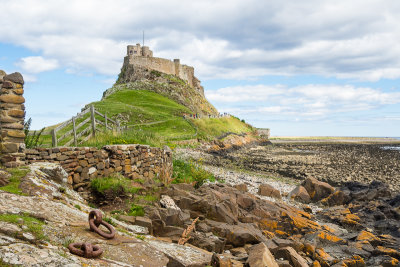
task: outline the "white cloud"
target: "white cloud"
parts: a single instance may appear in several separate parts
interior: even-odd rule
[[[40,56],[32,56],[28,57],[25,57],[20,59],[20,61],[16,63],[22,70],[28,73],[32,73],[36,74],[41,72],[53,70],[59,67],[57,60],[53,59],[46,59]]]
[[[384,78],[395,79],[400,78],[400,17],[400,3],[393,0],[363,0],[343,1],[331,0],[285,1],[227,0],[215,1],[211,0],[184,2],[178,0],[164,1],[158,0],[146,1],[106,0],[100,1],[90,0],[82,2],[77,0],[45,2],[37,0],[8,1],[0,0],[3,12],[0,18],[0,36],[8,42],[31,49],[46,58],[57,60],[60,66],[79,72],[83,71],[114,75],[118,73],[127,44],[141,41],[142,30],[146,31],[146,41],[154,50],[155,55],[171,58],[181,58],[183,63],[195,66],[199,78],[250,78],[270,74],[288,75],[301,74],[312,74],[375,81]]]
[[[371,110],[388,105],[400,104],[400,92],[396,91],[385,92],[378,89],[363,87],[356,87],[349,85],[327,85],[309,84],[300,86],[290,87],[279,85],[272,86],[266,85],[243,86],[229,87],[223,88],[213,91],[210,90],[206,91],[207,98],[223,109],[227,109],[236,114],[248,114],[252,113],[259,116],[266,115],[292,115],[301,116],[306,119],[324,116],[334,116],[335,114],[346,113],[354,111],[366,111]]]

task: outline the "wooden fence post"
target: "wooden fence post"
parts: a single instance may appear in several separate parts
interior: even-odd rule
[[[121,131],[120,130],[120,124],[118,120],[117,122],[117,132]]]
[[[105,129],[107,132],[107,115],[105,112],[104,116],[105,120]]]
[[[52,147],[57,147],[57,138],[55,129],[54,128],[51,132],[52,136]]]
[[[77,147],[77,141],[76,128],[75,121],[75,117],[72,117],[73,127],[74,142],[74,146]]]
[[[92,134],[94,138],[95,135],[96,126],[95,121],[95,116],[94,107],[92,104],[90,108],[91,114],[91,118]]]

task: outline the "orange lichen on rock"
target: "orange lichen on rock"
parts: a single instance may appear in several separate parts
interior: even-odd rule
[[[356,241],[367,241],[371,243],[374,242],[378,242],[381,240],[378,238],[373,234],[367,231],[363,230],[364,231],[361,231],[357,237]]]
[[[299,216],[292,216],[286,213],[287,212],[282,212],[282,217],[287,217],[285,218],[289,219],[289,223],[293,226],[293,228],[298,230],[300,231],[304,229],[318,230],[321,228],[319,224],[306,218]]]
[[[381,254],[383,254],[391,256],[396,258],[400,258],[400,252],[395,250],[395,249],[383,247],[384,246],[377,246],[376,250]]]
[[[330,266],[330,263],[335,259],[327,253],[325,252],[323,248],[320,248],[315,250],[315,259],[319,261],[319,263],[323,266]]]
[[[357,255],[356,255],[351,258],[353,259],[347,259],[343,261],[344,266],[351,267],[364,267],[365,265],[364,259]]]
[[[267,219],[264,219],[259,222],[259,227],[264,230],[273,231],[273,233],[276,229],[277,231],[278,225],[277,221],[275,221]]]
[[[320,232],[318,235],[318,236],[322,241],[326,241],[337,244],[345,244],[346,242],[346,241],[334,235],[326,233],[327,232]]]
[[[315,246],[309,243],[306,243],[304,247],[304,251],[308,256],[313,257],[313,256],[315,252]]]
[[[311,266],[314,267],[321,267],[320,263],[316,260],[316,261],[313,262]]]
[[[287,237],[289,235],[285,232],[280,230],[276,230],[275,233],[280,236],[283,237],[283,236]]]
[[[334,233],[336,231],[330,227],[326,225],[322,225],[322,228],[327,231],[331,233]]]
[[[266,230],[261,231],[263,232],[264,236],[268,238],[269,239],[273,238],[275,235],[274,233]]]

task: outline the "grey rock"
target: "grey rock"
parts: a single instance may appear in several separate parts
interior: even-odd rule
[[[4,81],[8,81],[16,83],[23,85],[24,83],[23,76],[18,72],[13,73],[8,75],[5,75],[3,78]]]

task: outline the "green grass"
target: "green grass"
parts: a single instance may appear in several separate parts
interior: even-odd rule
[[[19,224],[17,219],[23,219],[23,225],[27,226],[27,230],[26,231],[31,233],[39,240],[47,240],[47,238],[43,232],[43,226],[45,223],[40,220],[25,214],[24,215],[8,214],[0,214],[0,221],[16,224]]]
[[[253,131],[253,127],[247,124],[242,122],[237,118],[232,116],[232,117],[215,118],[211,118],[197,119],[191,121],[197,128],[199,133],[199,137],[207,140],[209,139],[213,139],[222,135],[229,132],[238,134],[251,132]]]
[[[89,146],[100,147],[110,144],[145,144],[158,147],[173,144],[174,141],[196,139],[198,138],[208,140],[216,138],[228,132],[240,134],[246,132],[250,132],[254,129],[249,125],[242,122],[238,119],[233,117],[227,118],[184,119],[182,114],[187,114],[194,113],[186,107],[177,103],[166,97],[151,91],[145,90],[120,89],[101,101],[92,103],[96,110],[114,120],[119,120],[123,127],[127,126],[129,130],[124,130],[121,134],[114,131],[105,131],[102,133],[96,133],[96,137],[90,139],[81,146]],[[41,137],[41,141],[49,146],[51,143],[50,129],[55,127],[53,126],[47,128]],[[73,127],[69,126],[60,131],[57,135],[59,137]],[[75,124],[78,124],[90,115],[86,114],[84,117],[77,120]],[[96,119],[104,121],[104,119],[96,115]],[[61,146],[70,138],[60,143]]]
[[[173,162],[173,179],[172,183],[188,183],[193,184],[197,188],[201,186],[204,182],[209,181],[214,182],[215,178],[213,174],[203,169],[199,163],[189,162],[189,163],[182,160],[175,159]]]
[[[24,195],[19,187],[21,180],[29,171],[28,168],[24,167],[18,167],[20,168],[15,168],[7,169],[7,171],[11,173],[10,182],[6,185],[2,187],[0,187],[0,191],[1,190],[11,193],[20,195]]]
[[[119,174],[114,174],[114,175],[107,177],[102,177],[94,178],[91,182],[91,189],[98,193],[103,194],[108,190],[109,190],[115,193],[129,193],[134,194],[138,192],[139,190],[140,189],[132,186],[132,181],[129,179]]]
[[[131,204],[131,208],[129,209],[128,214],[130,216],[144,216],[145,212],[144,213],[144,208],[142,206],[135,204]]]

